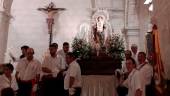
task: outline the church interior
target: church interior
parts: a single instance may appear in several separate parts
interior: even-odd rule
[[[22,53],[21,48],[24,44],[34,49],[34,57],[42,63],[44,58],[49,54],[49,45],[56,43],[58,44],[58,50],[63,49],[63,42],[68,42],[70,46],[70,51],[74,51],[76,49],[74,40],[82,40],[88,44],[92,50],[92,54],[88,55],[89,61],[86,59],[79,62],[82,73],[82,79],[81,96],[145,96],[144,94],[140,95],[128,95],[120,95],[117,89],[118,84],[118,80],[115,73],[116,69],[120,67],[121,62],[126,61],[124,53],[125,54],[126,50],[131,50],[133,44],[137,47],[137,52],[144,52],[147,60],[153,68],[153,74],[157,74],[158,84],[155,78],[155,95],[152,96],[169,96],[170,88],[170,65],[170,28],[170,21],[169,17],[170,13],[170,4],[169,0],[0,0],[0,66],[4,64],[10,63],[14,65],[14,72],[18,62],[20,62],[19,57]],[[115,49],[108,49],[115,47],[112,43],[116,44],[120,43],[121,45],[116,50],[122,50],[123,56],[120,61],[116,59],[107,58],[106,54],[113,55],[112,53]],[[122,40],[114,41],[117,35]],[[32,94],[29,96],[42,96],[38,95]],[[68,95],[71,96],[80,96],[78,95]],[[85,53],[81,53],[86,57]],[[0,92],[1,90],[1,82],[0,84]],[[79,44],[76,47],[79,48]],[[88,67],[88,63],[90,63]]]

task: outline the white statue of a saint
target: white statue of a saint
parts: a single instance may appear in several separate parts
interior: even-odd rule
[[[97,32],[103,32],[104,28],[104,18],[102,16],[98,16],[100,17],[97,17],[96,28],[97,26]]]
[[[98,42],[95,44],[96,54],[98,57],[100,53],[100,44]]]
[[[104,25],[105,21],[104,17],[100,16],[98,16],[96,20],[96,23],[93,27],[93,38],[95,43],[99,43],[100,45],[100,47],[104,47],[105,35],[104,31],[105,27],[105,23]]]

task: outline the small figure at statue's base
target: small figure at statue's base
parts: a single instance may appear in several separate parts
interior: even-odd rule
[[[104,53],[106,53],[106,47],[105,46],[101,46],[100,43],[96,43],[94,47],[93,53],[94,52],[96,56],[99,56],[103,54]]]
[[[99,57],[100,51],[100,44],[98,43],[96,43],[95,48],[97,57],[98,55]]]

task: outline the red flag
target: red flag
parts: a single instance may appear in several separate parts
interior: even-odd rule
[[[155,57],[154,55],[155,59],[154,70],[155,74],[154,72],[155,82],[156,86],[157,96],[164,96],[165,90],[165,84],[166,86],[165,81],[165,74],[163,64],[161,57],[160,46],[159,39],[160,41],[159,37],[159,33],[157,29],[157,27],[155,24],[153,27],[154,42],[155,52],[154,51],[155,55]]]

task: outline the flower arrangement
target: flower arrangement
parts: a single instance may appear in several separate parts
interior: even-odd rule
[[[108,43],[107,50],[106,50],[108,55],[111,56],[115,59],[122,61],[124,57],[124,52],[125,48],[124,45],[124,41],[122,37],[121,39],[121,36],[117,34],[113,34]]]
[[[122,61],[124,57],[124,51],[125,47],[124,46],[124,41],[122,37],[121,39],[121,36],[117,34],[115,34],[112,36],[111,37],[107,43],[106,50],[106,54],[109,56],[114,57],[112,58],[120,61]],[[88,41],[87,43],[84,39],[80,39],[76,37],[75,37],[72,44],[73,53],[74,53],[76,57],[84,59],[89,59],[91,54],[92,54],[92,46]]]
[[[90,58],[91,50],[92,49],[89,43],[84,40],[85,39],[74,38],[72,45],[73,53],[74,53],[76,57],[84,59],[89,59]]]

